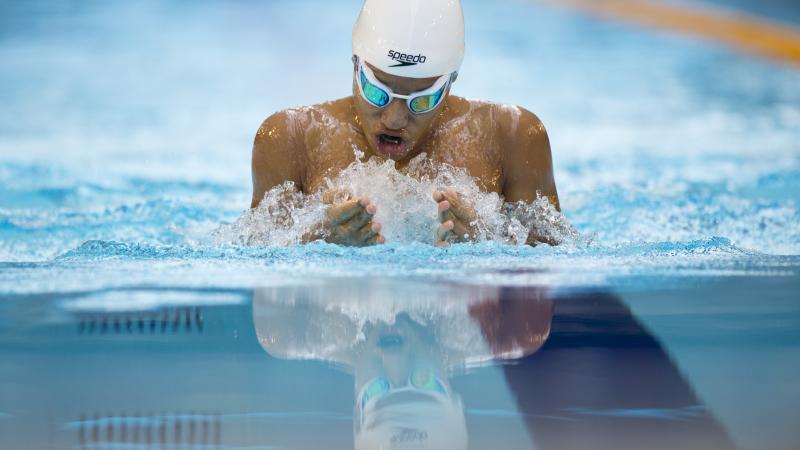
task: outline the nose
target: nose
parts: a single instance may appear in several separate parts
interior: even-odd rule
[[[399,130],[406,127],[408,125],[409,117],[409,112],[403,100],[394,98],[381,114],[381,122],[387,129],[394,130]]]

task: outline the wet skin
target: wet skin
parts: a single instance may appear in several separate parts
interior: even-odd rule
[[[363,99],[354,80],[352,96],[316,105],[286,110],[273,114],[263,122],[255,137],[252,161],[253,194],[251,207],[256,207],[270,188],[290,180],[305,194],[326,189],[325,177],[333,178],[355,160],[354,148],[364,151],[366,158],[393,159],[401,172],[411,159],[424,152],[431,161],[463,168],[476,179],[483,190],[500,194],[506,202],[533,202],[538,195],[547,197],[556,208],[560,209],[553,173],[549,140],[542,122],[532,113],[519,107],[466,99],[449,94],[432,112],[413,114],[402,99],[394,99],[384,108],[374,107]],[[330,204],[323,227],[327,230],[326,241],[347,245],[371,245],[385,242],[380,225],[372,220],[378,207],[366,197],[357,197],[358,193],[324,192],[325,201]],[[455,191],[434,192],[431,207],[438,208],[440,224],[432,237],[434,245],[442,246],[474,239],[474,228],[469,224],[475,220],[475,211]],[[371,67],[376,76],[396,93],[407,94],[429,88],[437,78],[410,78],[391,75]],[[546,241],[532,234],[527,241],[532,244]]]

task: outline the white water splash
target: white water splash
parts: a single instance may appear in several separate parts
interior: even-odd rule
[[[382,233],[388,242],[405,243],[418,242],[433,243],[435,229],[439,225],[437,205],[432,196],[435,191],[455,190],[475,210],[477,218],[473,223],[479,241],[495,241],[515,245],[524,244],[531,230],[548,242],[559,243],[577,238],[578,233],[544,196],[529,204],[524,202],[506,203],[500,195],[482,191],[476,179],[468,174],[465,169],[431,162],[424,153],[411,160],[406,168],[397,171],[394,161],[371,159],[365,162],[358,158],[337,176],[327,180],[327,190],[344,192],[334,202],[367,195],[378,208],[374,220],[382,225]],[[327,207],[321,192],[306,194],[300,193],[292,182],[286,182],[268,191],[258,207],[245,212],[234,224],[222,226],[215,234],[217,242],[244,245],[291,245],[305,242],[324,220]]]
[[[306,234],[311,232],[324,220],[326,207],[323,203],[321,193],[306,195],[300,192],[293,183],[288,181],[273,188],[267,192],[258,207],[244,212],[234,223],[222,226],[214,232],[214,238],[219,244],[254,245],[277,245],[284,246],[298,244],[304,242]]]

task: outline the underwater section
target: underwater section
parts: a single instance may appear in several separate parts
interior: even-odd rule
[[[764,278],[742,282],[722,301],[712,301],[702,310],[688,306],[704,295],[703,289],[660,290],[621,297],[604,289],[555,289],[545,286],[496,287],[421,281],[332,277],[257,289],[113,289],[54,296],[19,296],[0,302],[0,388],[4,398],[0,423],[4,444],[12,448],[195,448],[214,449],[277,448],[312,449],[323,440],[330,449],[374,449],[388,446],[453,450],[504,447],[517,449],[636,448],[690,449],[784,448],[798,437],[790,428],[792,402],[782,395],[799,368],[796,362],[774,364],[797,349],[797,309],[781,291],[764,292],[758,311],[744,292],[752,292]],[[775,327],[775,317],[789,313],[795,317]],[[755,376],[721,377],[723,371]],[[665,298],[677,307],[664,314]],[[752,384],[758,377],[769,377],[771,383]],[[702,365],[692,360],[699,357],[712,360]]]

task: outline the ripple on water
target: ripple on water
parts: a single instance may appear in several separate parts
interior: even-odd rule
[[[65,292],[132,286],[247,289],[326,277],[382,277],[496,285],[545,285],[553,287],[608,286],[628,286],[660,280],[666,283],[685,284],[687,276],[698,277],[741,275],[780,275],[797,276],[800,262],[797,257],[781,257],[762,254],[737,247],[725,238],[717,237],[698,241],[645,243],[606,246],[596,242],[581,246],[570,245],[529,247],[490,242],[471,244],[456,244],[448,248],[438,248],[424,243],[392,244],[363,248],[344,247],[322,242],[296,246],[172,246],[113,241],[89,241],[51,261],[36,263],[4,263],[0,268],[0,290],[6,294]]]

